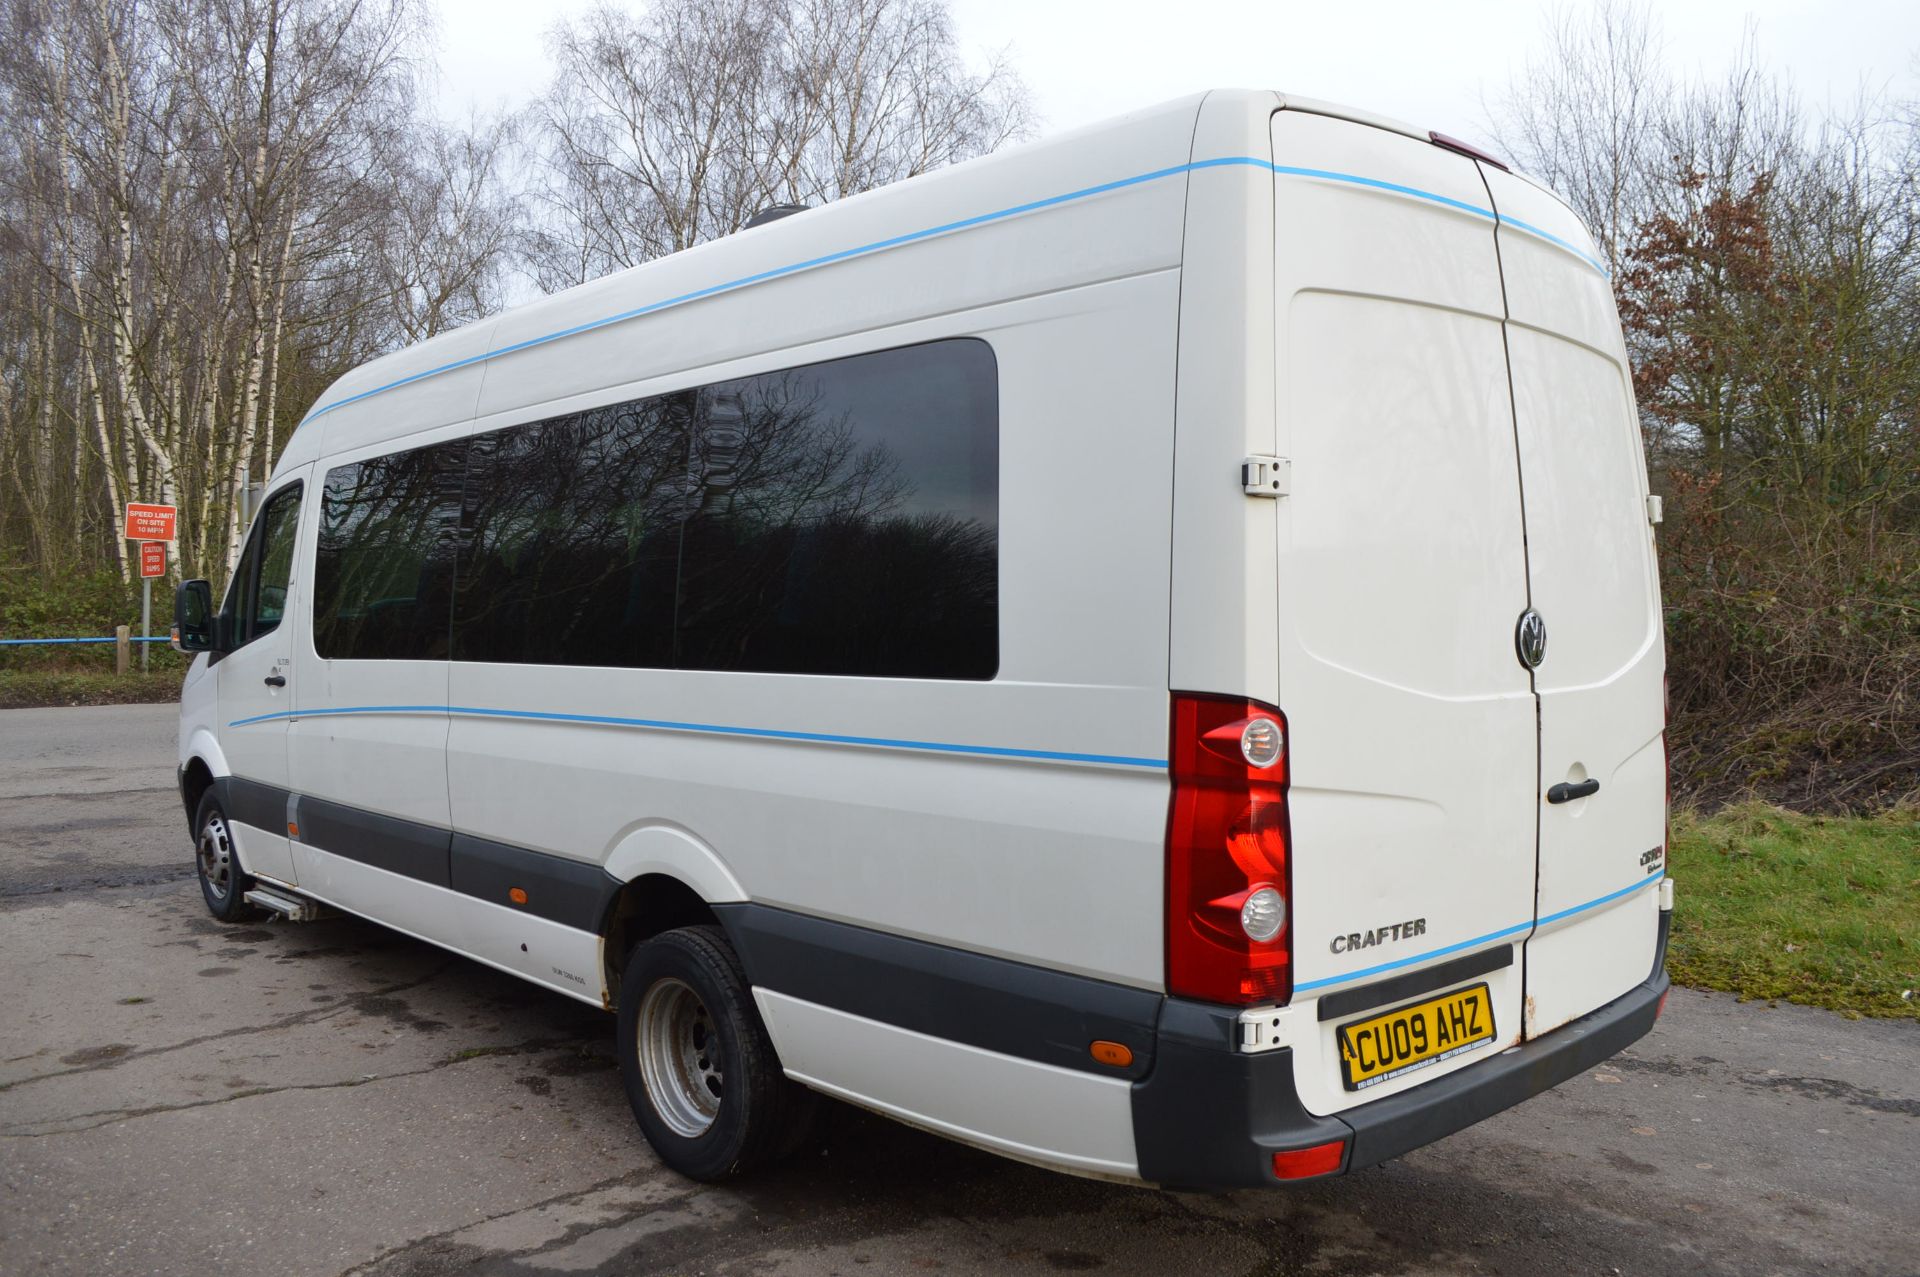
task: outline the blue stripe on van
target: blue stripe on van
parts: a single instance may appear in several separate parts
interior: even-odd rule
[[[1427,961],[1502,939],[1582,913],[1638,892],[1664,878],[1663,871],[1626,887],[1564,910],[1497,930],[1421,954],[1331,977],[1296,984],[1293,992],[1300,993],[1362,979]]]
[[[230,721],[229,728],[296,718],[389,714],[445,714],[459,716],[589,724],[750,738],[853,745],[954,754],[1165,769],[1169,763],[1163,759],[871,737],[611,716],[460,706],[416,705],[390,705],[313,709],[271,713]]]
[[[1349,184],[1403,195],[1461,211],[1530,233],[1580,258],[1604,276],[1609,273],[1602,263],[1567,241],[1516,219],[1502,216],[1491,209],[1407,185],[1336,171],[1281,165],[1248,155],[1195,161],[1107,182],[910,232],[716,284],[431,368],[309,410],[301,425],[334,410],[431,377],[691,302],[841,261],[1158,180],[1211,168],[1247,166],[1282,175]]]
[[[1605,264],[1570,242],[1519,219],[1500,214],[1500,224],[1527,232],[1579,258],[1604,277],[1611,278],[1611,273]]]

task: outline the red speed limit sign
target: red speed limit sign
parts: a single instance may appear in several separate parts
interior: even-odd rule
[[[124,533],[127,539],[144,542],[153,541],[171,541],[175,539],[177,506],[129,502],[126,507]]]
[[[145,578],[156,578],[166,575],[166,543],[162,541],[144,541],[139,546],[139,559],[140,577]]]

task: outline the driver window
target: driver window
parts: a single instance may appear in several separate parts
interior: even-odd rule
[[[286,604],[298,519],[300,488],[296,483],[272,496],[262,510],[254,538],[240,568],[239,580],[246,603],[242,613],[243,632],[238,638],[242,644],[274,630],[282,620]]]

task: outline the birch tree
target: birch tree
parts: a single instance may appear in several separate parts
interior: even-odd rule
[[[126,563],[117,525],[123,499],[163,500],[181,506],[183,567],[216,572],[239,547],[241,491],[267,474],[289,424],[324,383],[356,361],[422,333],[407,306],[368,268],[369,244],[412,241],[411,210],[431,205],[440,173],[413,157],[422,136],[448,155],[462,153],[466,133],[423,117],[418,89],[423,73],[417,0],[1,0],[0,99],[17,125],[4,144],[11,162],[0,176],[0,233],[6,242],[4,344],[0,344],[1,534],[28,538],[37,562]],[[459,322],[494,304],[504,259],[498,227],[483,235],[464,208],[452,216],[434,253],[445,283],[429,323]],[[489,239],[468,264],[457,246]]]

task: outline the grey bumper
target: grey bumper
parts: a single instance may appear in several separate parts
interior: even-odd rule
[[[1662,912],[1656,957],[1650,978],[1613,1002],[1522,1046],[1421,1086],[1326,1117],[1309,1115],[1299,1103],[1289,1049],[1247,1055],[1236,1049],[1238,1013],[1227,1008],[1169,998],[1161,1008],[1153,1071],[1133,1084],[1132,1104],[1141,1178],[1173,1188],[1223,1189],[1280,1184],[1272,1169],[1272,1154],[1342,1140],[1348,1145],[1338,1174],[1375,1165],[1477,1123],[1573,1077],[1618,1053],[1651,1030],[1670,984],[1664,965],[1670,915]]]

